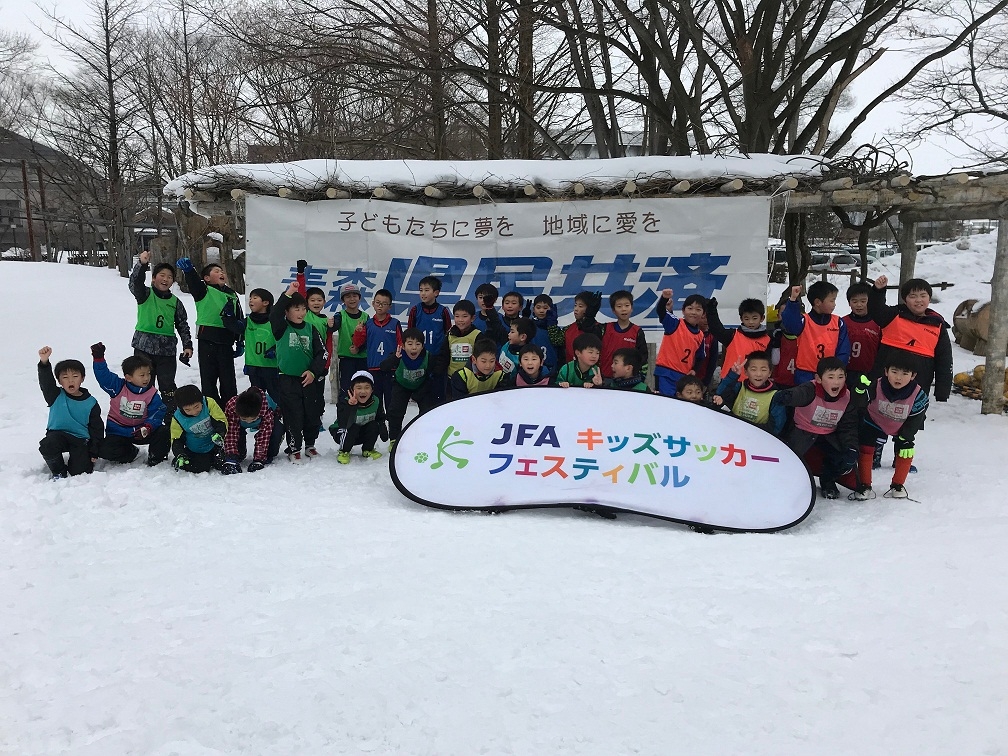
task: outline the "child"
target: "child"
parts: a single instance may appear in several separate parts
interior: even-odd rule
[[[325,358],[322,372],[305,390],[312,395],[312,402],[319,407],[324,415],[326,401],[325,392],[325,383],[330,371],[334,351],[333,346],[333,336],[335,329],[335,317],[323,314],[326,303],[326,294],[322,288],[307,286],[306,272],[309,266],[306,260],[300,258],[297,262],[296,291],[304,297],[307,307],[305,322],[317,331],[324,344],[325,350]],[[305,452],[309,456],[318,456],[313,447],[308,447]]]
[[[540,294],[534,298],[531,310],[531,319],[537,330],[532,343],[541,347],[544,357],[544,368],[551,375],[555,374],[558,364],[557,350],[553,342],[554,332],[558,339],[558,343],[563,343],[563,333],[557,326],[557,309],[551,298],[545,294]]]
[[[924,392],[928,394],[934,382],[936,402],[946,402],[950,394],[952,383],[952,348],[948,333],[948,325],[938,313],[929,307],[933,290],[927,281],[919,278],[911,279],[902,284],[899,291],[901,304],[893,307],[886,306],[885,299],[888,280],[886,276],[881,276],[875,281],[869,297],[868,311],[881,329],[881,340],[875,366],[871,373],[871,377],[880,377],[883,366],[889,364],[894,352],[900,351],[912,354],[918,366],[916,381]]]
[[[472,325],[475,314],[475,305],[467,300],[461,300],[453,306],[454,325],[449,329],[447,337],[443,340],[440,353],[438,353],[439,364],[447,364],[447,374],[450,378],[461,369],[470,365],[473,354],[473,347],[478,338],[485,338],[483,333]]]
[[[611,357],[610,371],[611,377],[604,382],[603,387],[611,389],[636,391],[640,392],[651,393],[642,375],[642,361],[639,349],[635,348],[622,348],[615,351]]]
[[[875,498],[871,488],[874,452],[880,441],[883,446],[888,437],[893,436],[896,454],[895,469],[889,490],[884,496],[888,498],[908,498],[904,485],[914,457],[914,437],[923,426],[928,403],[928,394],[916,383],[915,362],[911,355],[893,349],[882,376],[874,381],[862,376],[859,390],[866,390],[868,403],[859,426],[858,488],[849,498],[856,500]]]
[[[498,385],[503,377],[503,372],[496,368],[497,345],[491,340],[486,338],[480,338],[475,343],[473,347],[472,365],[459,370],[451,377],[451,396],[453,400],[494,390]]]
[[[177,407],[171,422],[171,448],[174,455],[173,464],[174,469],[195,473],[208,472],[212,469],[222,469],[224,463],[221,451],[227,429],[226,416],[213,398],[204,396],[195,385],[185,385],[176,390]]]
[[[578,387],[590,388],[601,386],[603,382],[602,375],[597,363],[599,359],[602,345],[600,337],[592,333],[581,333],[574,340],[572,344],[574,359],[560,367],[554,381],[555,385],[565,388],[573,386]]]
[[[248,377],[251,385],[264,391],[275,398],[278,372],[276,354],[276,342],[269,319],[274,300],[272,295],[267,289],[255,288],[249,294],[248,300],[250,312],[246,320],[245,341],[245,365],[244,372]]]
[[[841,319],[846,328],[850,345],[850,356],[847,366],[847,380],[848,388],[853,389],[859,385],[861,376],[866,375],[871,371],[875,361],[881,339],[881,330],[868,312],[869,295],[872,287],[865,283],[854,283],[847,289],[846,297],[852,312]]]
[[[392,384],[392,373],[381,368],[383,361],[394,354],[402,342],[402,329],[400,321],[389,314],[393,299],[391,292],[386,289],[381,289],[374,293],[372,301],[373,316],[357,326],[353,334],[353,345],[359,354],[363,349],[368,372],[374,377],[376,391],[384,407],[388,406]]]
[[[203,395],[225,401],[238,393],[233,359],[244,354],[245,317],[235,291],[227,286],[227,277],[223,268],[217,263],[208,263],[197,276],[190,258],[181,258],[176,265],[184,273],[189,292],[195,300],[197,315],[198,364]]]
[[[630,321],[633,310],[633,297],[631,291],[621,290],[611,294],[609,300],[611,309],[617,322],[604,324],[603,329],[600,365],[603,377],[607,379],[613,378],[612,367],[613,357],[617,351],[627,348],[636,349],[640,355],[638,373],[645,374],[649,357],[647,343],[643,329]]]
[[[786,422],[786,411],[781,404],[774,405],[772,401],[777,389],[771,379],[771,355],[765,351],[754,351],[736,361],[722,379],[717,390],[717,395],[721,398],[723,406],[728,407],[733,415],[761,427],[776,436],[780,434]],[[739,376],[744,376],[743,381],[739,380]]]
[[[506,332],[520,318],[522,317],[521,312],[524,301],[523,295],[516,291],[511,291],[504,295],[502,302],[502,306],[501,321]]]
[[[677,383],[685,375],[695,374],[695,362],[703,356],[704,334],[700,327],[704,313],[705,301],[703,297],[697,294],[690,295],[684,300],[681,319],[674,316],[666,310],[673,297],[672,289],[667,288],[662,291],[656,306],[655,314],[663,325],[664,333],[656,358],[655,379],[657,392],[665,396],[675,396]]]
[[[536,327],[529,318],[518,318],[511,324],[508,336],[508,341],[501,349],[498,355],[497,362],[498,367],[503,371],[506,377],[511,377],[517,372],[519,365],[519,352],[526,345],[531,343],[536,333]],[[544,360],[545,355],[540,353]]]
[[[794,418],[781,439],[801,458],[814,446],[818,447],[823,457],[820,485],[822,495],[828,499],[836,499],[840,495],[835,481],[855,468],[858,456],[857,450],[859,406],[846,387],[846,372],[844,364],[840,358],[833,356],[819,360],[813,381],[799,384],[793,388],[776,391],[770,404],[794,408]]]
[[[270,316],[271,327],[276,343],[278,369],[277,400],[285,421],[288,444],[288,457],[293,464],[301,464],[318,453],[315,448],[324,409],[317,392],[309,390],[311,385],[325,370],[325,347],[317,330],[306,323],[307,302],[296,290],[296,284],[292,283],[279,299]],[[307,449],[302,456],[302,443]]]
[[[161,398],[152,379],[152,364],[146,357],[139,355],[128,356],[122,363],[123,379],[110,371],[105,360],[105,345],[99,342],[91,346],[94,373],[99,385],[111,397],[107,421],[105,438],[100,450],[100,457],[116,463],[132,463],[138,454],[138,445],[149,444],[147,464],[153,467],[168,458],[168,430],[164,424],[167,407]]]
[[[506,340],[506,330],[494,306],[499,296],[498,290],[492,283],[482,283],[475,289],[476,306],[476,315],[473,322],[474,327],[488,337],[493,339],[496,343],[501,344]]]
[[[247,431],[255,432],[255,442],[253,450],[253,460],[248,467],[249,473],[261,470],[278,455],[284,432],[284,428],[275,403],[266,392],[256,387],[252,387],[228,401],[225,411],[227,430],[224,436],[224,448],[225,461],[221,471],[226,475],[242,473],[241,462],[247,457]]]
[[[431,363],[433,359],[424,346],[424,334],[417,328],[408,328],[403,333],[402,346],[397,348],[394,354],[385,359],[381,365],[382,371],[392,376],[392,384],[387,412],[391,452],[401,434],[403,422],[411,398],[417,403],[420,416],[435,406],[430,378],[433,372]]]
[[[718,342],[725,346],[723,365],[727,368],[745,360],[752,352],[766,352],[770,345],[770,336],[764,323],[765,315],[765,306],[759,299],[749,298],[742,300],[738,308],[740,327],[725,327],[719,318],[717,298],[711,297],[705,307],[709,331]],[[740,383],[745,376],[739,373],[737,379]]]
[[[505,377],[501,384],[503,388],[539,387],[550,385],[550,376],[544,365],[542,351],[536,344],[525,344],[518,350],[516,369],[511,375]]]
[[[91,472],[98,457],[104,433],[100,409],[96,400],[81,385],[86,375],[84,365],[75,359],[62,360],[53,368],[50,363],[52,349],[48,346],[39,349],[38,377],[40,388],[49,409],[46,434],[39,444],[39,450],[54,480]],[[68,461],[63,458],[64,453],[68,453]]]
[[[706,389],[711,387],[714,373],[718,366],[719,345],[710,331],[706,311],[701,316],[698,325],[703,336],[701,350],[694,364],[694,372],[701,380]]]
[[[408,313],[407,327],[418,328],[424,333],[426,349],[433,355],[440,355],[444,341],[452,325],[449,310],[436,301],[442,287],[441,280],[435,276],[426,276],[420,280],[418,287],[421,304],[412,306]],[[434,400],[438,405],[444,401],[448,378],[447,372],[432,374],[432,387]],[[447,364],[439,365],[438,370],[447,370]]]
[[[601,305],[601,292],[595,292],[583,291],[576,295],[573,308],[574,322],[559,331],[563,338],[553,343],[564,348],[565,360],[569,362],[575,359],[574,339],[583,334],[591,334],[597,337],[600,341],[603,335],[603,326],[595,321]]]
[[[366,351],[362,354],[361,349],[353,345],[353,333],[359,325],[365,324],[369,319],[367,314],[360,310],[361,293],[357,284],[347,283],[340,288],[340,295],[342,310],[336,313],[333,319],[333,327],[338,336],[336,343],[336,350],[338,358],[339,382],[340,394],[349,391],[352,376],[368,367]]]
[[[175,266],[164,262],[155,266],[152,275],[150,289],[145,285],[146,273],[149,268],[150,251],[142,251],[130,276],[128,286],[137,303],[137,322],[132,344],[136,354],[144,356],[151,362],[157,385],[165,402],[170,405],[175,388],[175,378],[177,370],[178,339],[174,335],[176,330],[183,344],[182,359],[187,362],[194,352],[186,311],[183,304],[171,291],[175,278]]]
[[[676,384],[676,386],[674,398],[693,403],[704,404],[705,385],[703,381],[695,375],[688,374],[680,377]],[[715,397],[715,404],[720,405],[720,397]]]
[[[799,385],[813,380],[816,374],[818,362],[823,358],[836,356],[845,367],[850,358],[850,346],[845,324],[834,313],[838,291],[837,287],[827,281],[818,281],[808,288],[807,297],[812,309],[804,315],[796,304],[801,292],[801,286],[792,286],[789,299],[780,315],[784,332],[797,337],[797,347],[795,383]]]
[[[774,368],[773,373],[773,381],[778,388],[786,388],[795,386],[795,362],[797,358],[797,337],[784,332],[778,313],[783,310],[784,305],[789,301],[790,290],[786,290],[782,295],[776,307],[770,308],[774,316],[775,325],[771,331],[770,349]],[[804,314],[804,303],[799,300],[793,304]]]
[[[374,392],[373,377],[366,371],[360,371],[351,377],[350,382],[351,388],[345,397],[341,396],[337,406],[337,420],[329,429],[339,448],[337,460],[341,464],[349,464],[351,449],[359,444],[362,448],[362,457],[369,459],[378,459],[383,455],[374,448],[379,437],[384,441],[388,440],[389,436],[384,409],[379,398]]]

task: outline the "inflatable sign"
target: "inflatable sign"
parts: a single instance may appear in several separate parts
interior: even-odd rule
[[[413,420],[404,431],[389,460],[393,481],[402,494],[424,505],[446,509],[491,511],[527,508],[589,506],[728,530],[768,532],[793,527],[811,512],[815,496],[812,481],[800,459],[778,438],[731,415],[687,402],[637,392],[575,388],[535,388],[481,394],[443,405]]]

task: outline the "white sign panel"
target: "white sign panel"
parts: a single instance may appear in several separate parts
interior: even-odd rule
[[[385,287],[393,296],[392,315],[402,316],[418,299],[419,280],[428,275],[437,275],[443,283],[439,301],[449,307],[461,298],[475,302],[475,288],[486,281],[497,285],[501,295],[515,289],[527,297],[548,293],[558,307],[561,323],[570,322],[575,295],[584,290],[601,291],[605,297],[599,320],[611,319],[607,296],[620,289],[630,290],[635,298],[634,319],[642,325],[659,327],[650,316],[662,288],[673,288],[676,312],[689,294],[718,297],[726,323],[743,297],[766,298],[766,245],[770,200],[764,197],[673,199],[628,199],[484,204],[440,207],[372,200],[339,200],[304,203],[272,197],[250,196],[247,200],[247,288],[260,287],[276,292],[293,279],[296,259],[308,260],[307,283],[325,290],[330,313],[339,307],[339,285],[352,282],[361,287],[366,310],[374,292]]]
[[[814,487],[802,462],[784,443],[766,431],[721,412],[679,400],[635,392],[596,389],[528,388],[481,394],[443,405],[414,420],[404,431],[389,462],[396,487],[415,501],[440,508],[489,510],[587,505],[727,529],[751,531],[777,531],[797,524],[813,509]]]

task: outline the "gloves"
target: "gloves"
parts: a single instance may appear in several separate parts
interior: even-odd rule
[[[546,321],[547,327],[554,326],[558,326],[558,308],[556,304],[552,304],[546,317]]]
[[[842,470],[841,474],[844,475],[855,469],[858,457],[858,449],[846,449],[842,458]]]
[[[525,303],[520,315],[524,318],[530,318],[532,311],[532,299],[525,299]]]
[[[90,346],[92,356],[94,361],[104,361],[106,348],[102,342],[99,342]]]
[[[866,375],[862,374],[860,377],[858,386],[855,387],[855,392],[859,394],[865,394],[867,390],[871,385],[872,381]]]
[[[264,354],[265,358],[271,360],[276,359],[276,347],[274,346],[267,350]]]
[[[219,433],[215,433],[211,436],[211,440],[214,445],[218,447],[223,447],[224,441],[223,437]]]
[[[187,257],[179,258],[176,264],[178,269],[184,273],[194,272],[195,268],[190,258]]]
[[[386,423],[382,422],[380,425],[379,436],[383,442],[387,442],[389,438],[389,432]]]
[[[898,456],[901,458],[907,458],[912,459],[914,456],[914,448],[911,441],[898,436],[896,440],[899,445],[909,445],[904,448],[901,448],[898,452]]]
[[[307,260],[299,259],[296,264],[297,266],[297,270],[298,274],[304,274],[308,266]]]
[[[718,301],[716,297],[712,297],[707,300],[707,310],[716,310],[718,306]]]
[[[590,320],[591,322],[595,322],[595,319],[601,308],[602,298],[602,294],[600,291],[592,292],[589,300],[586,304],[586,320]]]
[[[136,428],[133,433],[133,439],[137,442],[144,442],[150,435],[153,429],[150,424],[145,424]]]
[[[259,471],[265,468],[264,462],[254,461],[248,465],[247,472],[251,473]]]
[[[236,344],[233,354],[234,358],[239,358],[244,354],[245,350],[245,345],[243,340],[239,340]]]
[[[185,452],[183,452],[175,456],[173,463],[173,467],[176,469],[183,470],[191,464],[191,460]]]
[[[222,474],[227,475],[239,474],[243,472],[238,461],[231,459],[227,459],[221,467]]]

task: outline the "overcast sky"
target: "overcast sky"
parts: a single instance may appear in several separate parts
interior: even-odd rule
[[[24,32],[39,40],[41,57],[50,59],[54,66],[61,67],[61,60],[56,49],[42,32],[53,32],[51,21],[47,22],[46,15],[35,3],[6,0],[0,6],[0,26],[6,29]],[[902,153],[899,158],[912,160],[912,171],[919,175],[944,173],[972,162],[962,155],[962,149],[949,140],[936,138],[928,143],[914,147],[910,153]],[[913,64],[913,57],[892,51],[854,83],[852,91],[856,101],[855,109],[870,101],[903,71]],[[867,143],[881,144],[887,129],[897,127],[902,120],[902,102],[880,105],[857,131],[854,140],[855,145]],[[82,22],[87,18],[89,4],[88,0],[47,0],[42,7],[51,7],[55,3],[59,15],[71,21]]]

